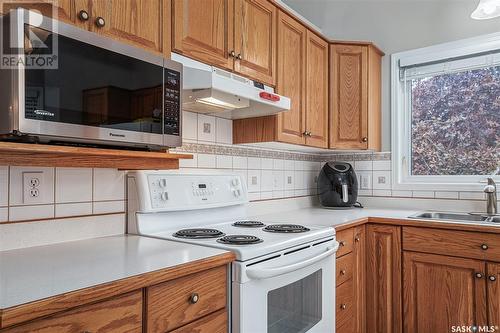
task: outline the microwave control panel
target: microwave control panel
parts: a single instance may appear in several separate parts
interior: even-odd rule
[[[173,135],[180,135],[180,118],[181,106],[180,93],[181,89],[180,84],[180,73],[176,71],[166,68],[165,71],[164,104],[164,134]]]

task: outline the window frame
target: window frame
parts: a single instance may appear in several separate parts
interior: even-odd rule
[[[487,52],[500,51],[500,32],[486,35],[403,52],[392,54],[391,59],[391,142],[393,190],[449,191],[481,191],[484,187],[488,176],[482,175],[428,175],[424,176],[412,175],[410,171],[411,141],[411,109],[409,101],[410,95],[405,90],[405,84],[400,78],[400,69],[407,66],[427,64],[456,58],[469,57]],[[500,175],[492,176],[496,182],[500,182]]]

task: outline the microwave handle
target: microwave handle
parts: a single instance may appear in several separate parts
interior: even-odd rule
[[[348,201],[348,185],[346,184],[342,184],[342,201],[345,203],[349,202]]]
[[[335,242],[335,246],[333,248],[329,248],[324,252],[312,258],[299,262],[284,266],[272,268],[255,268],[247,269],[246,272],[247,276],[252,279],[264,279],[273,277],[281,275],[298,270],[313,264],[326,258],[334,254],[338,250],[339,244],[338,242]]]

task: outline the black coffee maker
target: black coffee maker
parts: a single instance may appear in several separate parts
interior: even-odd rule
[[[349,163],[339,162],[327,162],[320,172],[318,180],[318,192],[321,205],[325,207],[347,208],[355,206],[357,202],[358,190],[358,181],[354,169]]]

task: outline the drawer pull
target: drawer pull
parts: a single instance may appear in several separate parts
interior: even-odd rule
[[[346,242],[344,241],[340,241],[339,244],[339,246],[343,246],[342,247],[346,245]]]
[[[80,12],[79,10],[78,17],[81,21],[85,21],[89,20],[90,17],[87,11],[83,10],[81,10]],[[86,333],[85,331],[84,333]],[[89,331],[88,333],[90,333]]]
[[[236,57],[237,60],[242,60],[242,55],[240,54],[239,53]]]
[[[191,293],[190,299],[190,303],[192,304],[196,304],[198,302],[200,297],[199,298],[199,294],[195,293],[193,293],[192,295]]]
[[[340,275],[345,275],[346,274],[346,270],[341,270],[340,273]]]
[[[482,244],[481,247],[482,250],[488,250],[488,248],[489,248],[487,244]]]
[[[496,281],[496,277],[494,275],[490,275],[492,276],[489,276],[489,280],[493,282]]]
[[[340,309],[345,310],[347,307],[347,305],[345,304],[341,304],[340,307]]]
[[[360,237],[358,236],[356,236],[355,239],[356,242],[359,242],[360,241]]]
[[[95,25],[100,28],[104,27],[106,22],[105,22],[104,18],[100,17],[96,17],[98,18],[95,21]]]
[[[483,274],[479,272],[477,272],[476,274],[475,272],[475,277],[479,279],[481,279],[483,276]]]
[[[233,50],[229,52],[229,56],[233,58],[236,58],[236,55],[234,50]]]

